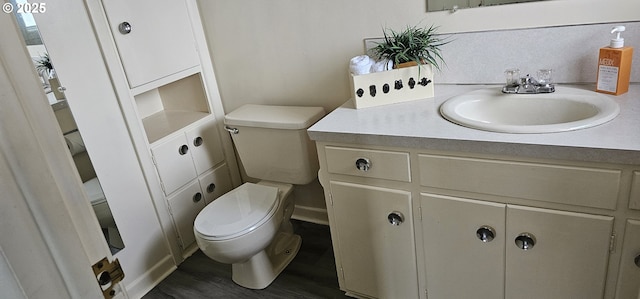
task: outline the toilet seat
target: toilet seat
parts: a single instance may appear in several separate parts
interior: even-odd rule
[[[250,232],[263,224],[270,219],[277,210],[278,206],[278,189],[274,187],[261,185],[250,183],[245,183],[239,187],[221,196],[208,205],[199,213],[194,222],[194,229],[200,238],[211,241],[232,239]]]

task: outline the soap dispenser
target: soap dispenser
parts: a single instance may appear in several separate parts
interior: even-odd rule
[[[621,32],[625,31],[625,26],[615,26],[610,33],[616,34],[616,38],[612,39],[608,47],[600,48],[599,54],[596,91],[603,93],[615,95],[619,95],[627,92],[629,88],[633,48],[624,46],[624,39],[620,37]]]

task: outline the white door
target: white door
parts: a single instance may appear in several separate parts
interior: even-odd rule
[[[95,256],[110,256],[106,243],[98,238],[101,234],[95,217],[90,221],[81,215],[92,215],[92,209],[84,193],[65,146],[54,116],[47,102],[30,59],[26,52],[18,29],[12,14],[2,13],[0,19],[0,74],[0,195],[0,283],[3,295],[12,298],[99,298],[103,296],[91,269]]]

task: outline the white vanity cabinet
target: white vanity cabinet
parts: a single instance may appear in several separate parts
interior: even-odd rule
[[[536,208],[422,193],[421,204],[427,289],[430,298],[602,298],[606,276],[609,256],[609,242],[613,226],[613,217]]]
[[[399,189],[373,185],[372,178],[380,178],[391,181],[410,182],[409,157],[407,153],[386,151],[364,150],[340,147],[326,147],[324,150],[329,171],[329,180],[322,182],[329,194],[327,202],[340,285],[342,289],[352,296],[376,298],[418,298],[418,282],[412,211],[412,197],[411,192]],[[384,184],[382,180],[377,185]]]
[[[186,2],[182,0],[139,0],[135,1],[119,0],[102,1],[102,2],[124,71],[131,89],[158,79],[193,67],[200,64],[193,31]]]
[[[640,220],[632,219],[627,219],[626,224],[622,249],[622,255],[621,259],[617,285],[616,296],[617,299],[640,299]]]
[[[320,164],[319,178],[325,190],[340,287],[349,295],[362,298],[417,298],[428,299],[471,298],[487,299],[554,298],[637,298],[639,293],[640,259],[640,220],[625,220],[638,214],[632,207],[638,195],[638,172],[633,166],[545,159],[532,159],[482,154],[460,153],[318,141],[317,145]],[[395,220],[394,212],[400,212],[402,222],[399,226],[389,225]]]

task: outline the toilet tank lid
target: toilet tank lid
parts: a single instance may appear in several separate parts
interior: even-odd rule
[[[280,129],[306,129],[322,118],[325,114],[324,108],[320,107],[284,106],[261,105],[251,104],[246,104],[226,115],[224,123],[227,125],[253,127]]]

